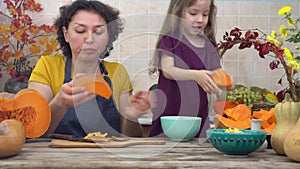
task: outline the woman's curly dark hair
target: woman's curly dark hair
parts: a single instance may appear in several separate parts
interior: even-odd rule
[[[108,43],[106,47],[108,50],[103,56],[105,57],[109,55],[109,51],[113,48],[113,43],[118,37],[119,33],[121,33],[123,29],[123,21],[119,18],[120,11],[108,5],[104,4],[101,2],[94,0],[88,1],[90,0],[77,0],[71,4],[60,7],[60,13],[59,17],[55,20],[54,25],[56,26],[57,30],[57,39],[60,44],[61,49],[64,55],[68,57],[72,55],[70,45],[66,42],[62,29],[65,26],[67,30],[68,29],[70,21],[71,21],[73,16],[79,11],[88,11],[95,12],[101,16],[102,17],[103,17],[107,24],[108,34],[109,32],[109,38]]]

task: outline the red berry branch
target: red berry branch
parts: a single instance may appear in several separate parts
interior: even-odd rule
[[[233,28],[229,33],[227,30],[223,36],[223,40],[218,45],[219,57],[222,58],[226,51],[230,49],[237,44],[240,50],[253,47],[257,52],[258,50],[259,57],[264,58],[267,56],[273,57],[275,59],[270,62],[269,66],[271,70],[278,68],[281,63],[283,66],[292,95],[293,101],[300,101],[296,93],[296,88],[293,76],[296,72],[291,69],[286,63],[284,56],[284,51],[281,47],[282,43],[279,47],[273,43],[266,41],[267,35],[260,30],[256,29],[242,30],[238,28]],[[277,82],[282,85],[282,78]]]

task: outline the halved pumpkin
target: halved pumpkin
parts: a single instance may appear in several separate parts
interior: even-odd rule
[[[105,80],[99,77],[89,75],[85,75],[79,77],[74,80],[74,85],[76,86],[80,86],[85,87],[88,92],[101,96],[107,99],[111,97],[112,92],[110,88],[110,87]]]
[[[51,116],[50,108],[48,103],[43,96],[36,91],[28,89],[24,89],[19,92],[12,98],[6,98],[4,97],[0,98],[0,122],[1,122],[7,119],[14,119],[22,123],[26,130],[26,138],[36,138],[42,136],[47,130],[50,124]]]

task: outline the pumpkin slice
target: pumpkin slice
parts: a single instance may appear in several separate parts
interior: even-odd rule
[[[211,75],[211,77],[218,87],[224,90],[228,90],[233,88],[233,84],[232,80],[230,76],[227,72],[220,68],[221,69],[216,69]]]
[[[259,111],[253,111],[252,114],[252,118],[256,119],[260,119],[260,118],[263,114],[263,112],[261,108]]]
[[[76,86],[80,86],[85,87],[88,92],[101,96],[107,99],[110,98],[110,97],[112,93],[110,87],[105,80],[99,77],[97,77],[89,75],[85,75],[79,77],[74,80],[74,85]]]
[[[0,98],[0,122],[1,122],[7,119],[14,119],[22,123],[26,130],[26,138],[36,138],[42,136],[47,130],[50,124],[51,116],[50,108],[48,103],[42,95],[35,91],[27,89],[24,89],[19,92],[12,98],[8,99],[9,98]]]
[[[224,117],[218,114],[215,115],[214,123],[216,128],[232,128],[243,129],[247,129],[251,128],[251,123],[250,119],[242,121],[235,121],[231,119]]]
[[[274,123],[276,123],[275,111],[274,110],[276,109],[272,108],[268,111],[263,109],[260,109],[260,111],[254,111],[252,117],[258,119],[262,120],[262,128],[265,129],[263,128],[268,128],[270,126]]]
[[[235,121],[231,119],[221,116],[223,115],[217,114],[216,114],[214,119],[214,123],[216,128],[232,128],[243,129],[247,129],[251,128],[251,123],[250,119],[245,120],[241,121]]]
[[[232,108],[229,108],[224,111],[224,115],[225,113],[228,117],[229,118],[234,120],[235,121],[242,121],[247,120],[251,118],[251,111],[249,107],[247,105],[243,104],[238,104],[238,105]]]
[[[276,126],[276,123],[275,122],[273,123],[266,128],[264,128],[261,130],[269,134],[272,134]]]
[[[229,108],[232,108],[236,106],[236,103],[228,101],[225,101],[215,100],[213,106],[214,109],[217,114],[224,115],[224,111]]]

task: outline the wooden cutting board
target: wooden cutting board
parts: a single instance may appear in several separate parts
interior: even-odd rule
[[[77,141],[73,141],[65,140],[55,139],[50,142],[49,146],[55,148],[97,148],[101,147],[106,148],[119,148],[132,146],[137,145],[162,145],[166,143],[165,140],[144,139],[131,139],[124,141],[119,141],[99,142],[94,142],[96,143]]]

